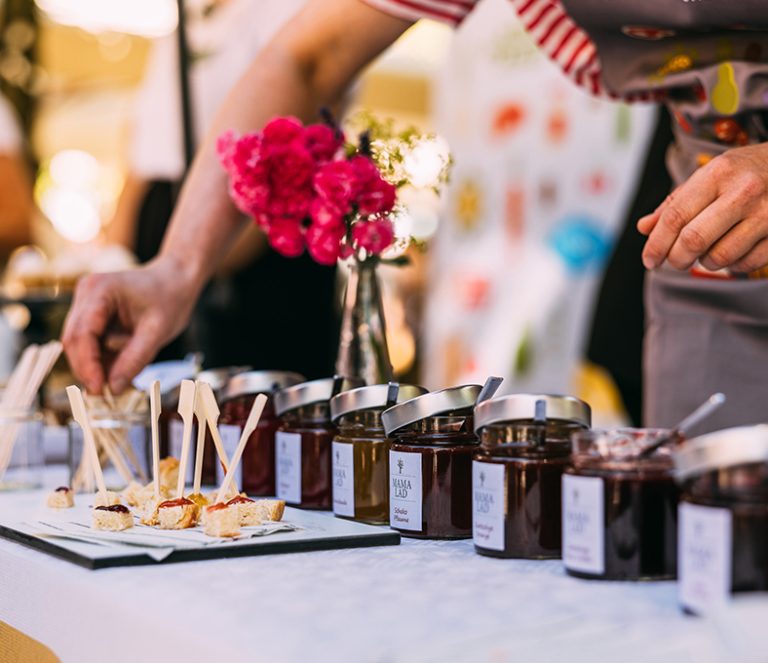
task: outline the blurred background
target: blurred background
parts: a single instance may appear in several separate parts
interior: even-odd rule
[[[504,0],[485,0],[458,32],[432,22],[420,22],[366,72],[348,98],[344,113],[366,112],[440,134],[455,160],[450,185],[440,198],[427,190],[410,197],[406,224],[428,247],[413,254],[412,266],[385,271],[385,303],[392,356],[397,375],[433,388],[483,380],[489,373],[505,376],[504,392],[538,390],[579,395],[594,405],[597,424],[625,421],[620,400],[604,373],[582,360],[597,284],[623,218],[654,120],[652,109],[595,100],[569,83],[555,66],[538,53]],[[0,297],[0,376],[8,373],[24,343],[58,336],[75,281],[84,273],[122,269],[149,258],[159,243],[163,227],[137,238],[135,219],[149,204],[170,207],[186,161],[220,99],[264,41],[304,3],[299,0],[188,0],[184,5],[185,44],[178,43],[179,3],[171,0],[0,0],[0,166],[0,246],[5,269]],[[235,256],[219,276],[223,283],[260,251],[258,236],[242,256]],[[199,349],[194,325],[190,335],[168,351],[167,358]],[[428,172],[437,154],[418,154],[412,173]],[[238,291],[224,288],[236,306],[248,308],[252,303]],[[59,368],[59,384],[68,379],[66,367]],[[180,91],[189,83],[188,105]]]

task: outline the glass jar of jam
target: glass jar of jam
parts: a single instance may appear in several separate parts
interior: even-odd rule
[[[495,557],[538,559],[561,557],[562,508],[561,485],[563,472],[571,462],[571,434],[575,431],[590,428],[591,411],[588,405],[579,399],[567,396],[517,394],[485,401],[475,408],[475,427],[482,444],[473,461],[473,536],[476,552]]]
[[[381,416],[386,434],[393,439],[389,455],[390,477],[390,526],[406,536],[418,538],[451,539],[469,538],[472,534],[472,457],[478,447],[478,440],[473,428],[473,409],[482,389],[479,385],[465,385],[426,394],[387,409]]]
[[[662,447],[646,458],[641,453],[668,431],[648,429],[620,429],[611,431],[582,431],[573,434],[573,465],[563,475],[563,559],[567,573],[577,577],[619,580],[658,580],[675,578],[677,565],[676,527],[679,490],[674,479],[672,455],[668,448]]]
[[[701,614],[722,606],[734,594],[749,592],[768,591],[768,424],[720,430],[683,443],[674,453],[677,479],[681,486],[678,535],[679,555],[679,593],[681,604],[686,611]]]
[[[343,392],[330,400],[331,420],[338,425],[339,431],[332,443],[332,505],[335,516],[373,524],[389,524],[389,457],[390,439],[386,436],[381,419],[382,412],[389,407],[426,393],[426,389],[412,385],[392,383],[361,387]]]
[[[330,509],[332,502],[332,477],[331,445],[337,431],[330,417],[330,400],[341,391],[362,386],[362,380],[346,378],[327,378],[302,383],[277,391],[274,397],[275,410],[281,422],[275,437],[275,459],[276,495],[288,504],[309,509]]]
[[[268,399],[257,426],[246,445],[235,479],[236,484],[240,490],[255,496],[272,496],[276,494],[275,477],[275,435],[280,423],[274,409],[274,393],[280,389],[304,382],[305,378],[297,373],[277,371],[250,371],[239,373],[231,377],[220,387],[218,395],[221,408],[218,428],[224,450],[230,459],[233,455],[256,396],[264,393]],[[224,477],[223,469],[218,460],[210,431],[208,431],[205,442],[203,480],[207,483],[219,485]]]

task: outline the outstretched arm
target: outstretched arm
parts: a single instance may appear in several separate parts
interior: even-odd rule
[[[387,15],[356,0],[313,0],[270,41],[225,100],[191,169],[158,258],[134,272],[89,276],[80,283],[65,328],[63,341],[73,370],[90,392],[101,392],[107,378],[112,389],[120,393],[165,343],[180,333],[187,323],[197,296],[245,222],[229,199],[226,176],[218,162],[215,149],[217,135],[228,129],[244,132],[261,128],[272,116],[290,114],[312,120],[320,108],[335,101],[363,67],[400,36],[411,23]]]

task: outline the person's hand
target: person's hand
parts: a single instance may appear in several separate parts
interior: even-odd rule
[[[107,381],[114,393],[121,393],[130,382],[153,358],[159,349],[183,330],[191,314],[199,290],[185,279],[183,270],[168,259],[158,259],[146,266],[130,271],[92,275],[83,278],[77,287],[73,303],[65,324],[62,341],[73,372],[90,393],[101,393]]]
[[[697,259],[706,269],[715,270],[729,268],[738,272],[750,272],[768,265],[768,143],[733,149],[713,159],[694,173],[685,183],[680,186],[652,213],[639,220],[637,225],[639,232],[649,236],[643,252],[643,262],[646,268],[654,269],[666,261],[675,268],[683,270],[690,268]]]

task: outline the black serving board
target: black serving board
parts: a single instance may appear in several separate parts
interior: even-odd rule
[[[10,540],[92,570],[118,567],[162,564],[276,554],[396,545],[400,544],[400,534],[387,528],[367,525],[336,518],[330,512],[306,511],[287,507],[283,520],[302,528],[296,531],[276,533],[254,538],[194,547],[175,548],[169,553],[170,546],[165,547],[165,556],[159,560],[151,555],[155,550],[128,544],[108,546],[81,541],[43,536],[38,532],[36,521],[55,522],[56,518],[70,519],[69,511],[82,522],[81,514],[88,513],[86,505],[73,510],[53,511],[40,506],[45,500],[45,495],[39,491],[25,494],[0,493],[0,537]],[[78,496],[80,500],[86,500],[86,496]],[[14,509],[8,502],[15,502]],[[141,528],[143,533],[150,528]]]

